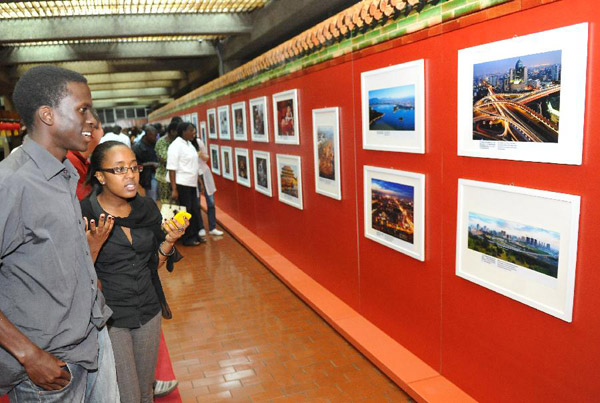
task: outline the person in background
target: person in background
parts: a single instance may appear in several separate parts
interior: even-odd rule
[[[120,126],[116,125],[109,128],[108,127],[105,134],[102,138],[99,143],[101,144],[107,141],[118,141],[130,147],[131,147],[131,142],[129,137],[125,134],[121,133],[122,129]]]
[[[156,201],[156,196],[155,192],[152,192],[152,183],[155,171],[159,164],[157,155],[154,148],[157,140],[157,132],[154,126],[148,124],[143,127],[145,134],[139,142],[135,143],[132,148],[136,156],[137,160],[145,169],[140,174],[140,191],[144,191],[143,195],[147,195]]]
[[[171,199],[186,207],[187,212],[191,213],[190,224],[182,238],[184,246],[195,246],[207,241],[198,235],[201,228],[200,209],[198,194],[199,162],[197,144],[195,141],[196,135],[196,128],[192,123],[184,122],[178,123],[177,132],[178,137],[169,145],[166,169],[167,167],[171,189]]]
[[[77,197],[80,201],[87,196],[91,191],[91,186],[85,183],[87,174],[89,167],[89,157],[99,143],[104,134],[101,122],[96,111],[92,109],[92,113],[95,119],[95,123],[91,131],[91,140],[88,145],[87,150],[82,152],[68,150],[66,157],[73,165],[79,175],[76,192]]]
[[[216,188],[210,167],[207,163],[209,156],[207,149],[203,141],[197,137],[196,139],[198,147],[199,179],[202,190],[206,200],[209,230],[209,234],[215,236],[219,236],[223,235],[223,232],[216,228],[216,213],[214,195]],[[203,237],[206,236],[206,231],[200,214],[199,213],[200,225],[199,237]]]
[[[169,203],[171,196],[171,186],[167,179],[167,171],[166,166],[169,146],[177,137],[177,126],[182,120],[178,117],[173,117],[166,130],[167,135],[160,138],[156,143],[155,150],[159,160],[159,165],[156,171],[155,177],[158,183],[158,187],[159,199],[161,203]]]
[[[28,137],[20,148],[0,163],[0,254],[0,395],[8,393],[12,402],[46,401],[51,402],[119,402],[112,346],[104,325],[111,313],[100,291],[88,244],[88,240],[105,241],[107,234],[104,225],[85,227],[76,195],[77,172],[66,156],[68,150],[85,152],[91,141],[91,132],[96,120],[91,112],[92,106],[91,92],[84,77],[78,73],[58,67],[42,65],[31,68],[21,76],[14,89],[13,102],[28,129]]]
[[[167,269],[172,270],[172,265],[181,258],[174,246],[190,223],[186,221],[183,225],[172,219],[164,222],[154,200],[138,195],[139,175],[143,168],[137,161],[134,152],[120,142],[110,141],[99,145],[91,156],[88,180],[93,186],[93,192],[81,202],[82,215],[88,220],[99,220],[103,215],[114,217],[114,227],[107,239],[90,243],[90,249],[108,306],[114,311],[108,323],[110,338],[114,346],[117,377],[122,403],[153,403],[153,388],[160,338],[161,312],[165,316],[166,301],[154,282],[154,278],[158,278],[158,270],[167,263]]]

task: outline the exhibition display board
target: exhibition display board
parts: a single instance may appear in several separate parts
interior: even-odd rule
[[[348,305],[478,401],[592,401],[600,392],[594,367],[600,354],[600,306],[597,233],[591,226],[600,220],[600,165],[599,122],[592,117],[600,102],[597,88],[599,53],[591,46],[600,39],[598,5],[587,0],[537,1],[538,7],[519,9],[524,0],[511,2],[515,11],[496,18],[492,9],[473,14],[474,24],[448,31],[432,28],[411,42],[389,41],[186,109],[177,114],[197,114],[208,129],[208,143],[213,157],[213,172],[230,174],[215,177],[217,205]]]

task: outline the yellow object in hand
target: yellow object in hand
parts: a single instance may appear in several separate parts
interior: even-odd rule
[[[184,218],[190,219],[192,215],[190,213],[183,211],[179,211],[173,218],[178,221],[181,225],[185,225],[185,221]]]

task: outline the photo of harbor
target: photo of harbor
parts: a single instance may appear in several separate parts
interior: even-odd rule
[[[369,129],[376,131],[415,131],[415,85],[405,85],[401,86],[368,91],[369,107]]]

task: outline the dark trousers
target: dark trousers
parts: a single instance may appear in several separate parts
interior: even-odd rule
[[[179,203],[186,207],[187,212],[191,213],[190,223],[181,239],[184,244],[188,244],[199,240],[198,233],[201,227],[200,209],[199,200],[197,194],[197,188],[176,184],[179,197]]]

